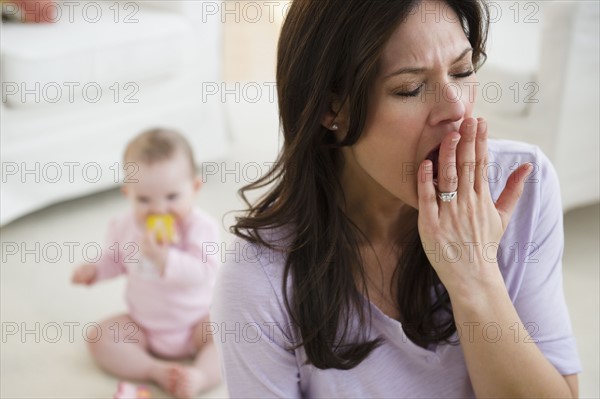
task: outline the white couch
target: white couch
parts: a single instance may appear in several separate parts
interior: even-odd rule
[[[222,159],[226,153],[228,144],[224,105],[218,96],[204,96],[204,89],[220,81],[222,38],[222,22],[214,16],[206,18],[203,1],[116,1],[75,2],[71,9],[64,3],[57,3],[61,12],[54,23],[40,24],[2,23],[0,35],[2,98],[0,121],[2,177],[0,224],[5,224],[25,214],[53,203],[115,187],[124,176],[120,169],[122,152],[127,141],[142,130],[156,126],[176,128],[189,138],[199,162]]]
[[[531,1],[527,2],[491,1],[492,20],[487,62],[479,72],[480,90],[475,113],[488,118],[491,136],[528,142],[538,145],[550,158],[557,170],[561,184],[564,211],[600,200],[599,121],[599,36],[599,3],[595,1]],[[503,91],[499,96],[498,87]],[[482,89],[487,85],[487,93]]]

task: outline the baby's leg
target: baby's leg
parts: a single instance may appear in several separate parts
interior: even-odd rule
[[[100,325],[101,337],[88,337],[87,342],[93,357],[104,370],[120,378],[128,380],[153,381],[157,383],[169,393],[173,393],[175,374],[172,363],[161,361],[151,356],[148,352],[148,340],[144,333],[128,315],[120,315],[103,321]]]
[[[191,398],[200,392],[208,390],[217,386],[221,382],[220,365],[216,348],[211,335],[206,333],[208,330],[204,323],[209,323],[209,317],[208,315],[194,327],[194,339],[197,348],[199,348],[192,367],[187,367],[181,365],[177,367],[175,388],[175,395],[180,398]]]

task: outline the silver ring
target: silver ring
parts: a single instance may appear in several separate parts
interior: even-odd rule
[[[454,192],[440,192],[439,191],[438,196],[442,201],[443,202],[449,202],[453,200],[456,196],[457,195],[457,191],[452,191]]]

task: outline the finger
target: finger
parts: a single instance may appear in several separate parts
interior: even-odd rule
[[[146,233],[146,238],[147,242],[151,245],[155,245],[157,240],[156,239],[156,235],[155,231],[151,230],[148,230]]]
[[[456,151],[457,145],[460,139],[460,134],[456,133],[450,133],[443,141],[440,148],[438,167],[438,179],[437,187],[440,192],[447,192],[456,191],[458,186],[458,180],[456,164]]]
[[[509,177],[504,189],[497,200],[495,205],[502,219],[503,230],[505,230],[512,215],[515,206],[518,200],[521,196],[524,188],[524,183],[528,175],[533,171],[533,167],[529,162],[518,167]]]
[[[163,249],[169,246],[169,242],[167,237],[166,234],[159,239],[159,238],[156,238],[156,245],[162,249]]]
[[[466,118],[463,122],[460,129],[461,139],[458,145],[457,151],[458,192],[459,190],[458,197],[467,198],[474,186],[475,162],[475,141],[477,129],[477,120],[474,118]]]
[[[478,118],[476,141],[475,147],[476,155],[475,180],[474,185],[475,191],[479,194],[481,194],[487,197],[491,197],[487,175],[488,153],[488,128],[487,123],[484,118]]]
[[[155,247],[155,236],[153,231],[146,231],[143,237],[142,248],[141,248],[143,252],[147,254],[147,252],[153,250],[151,249]]]
[[[95,280],[97,273],[95,270],[89,270],[89,272],[87,276],[87,280],[91,282],[91,281]]]
[[[438,216],[438,207],[435,188],[433,184],[433,166],[431,160],[425,160],[420,165],[418,173],[418,198],[419,214],[423,216],[427,220],[436,220]]]

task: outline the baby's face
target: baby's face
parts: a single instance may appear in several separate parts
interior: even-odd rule
[[[137,169],[135,173],[130,173],[123,187],[124,194],[129,198],[134,208],[136,219],[140,226],[144,226],[147,216],[153,214],[170,214],[180,221],[189,215],[193,207],[194,196],[201,186],[201,182],[190,169],[189,161],[182,154],[176,154],[170,159],[149,165],[137,162]]]

